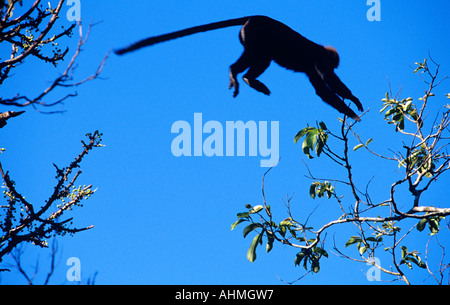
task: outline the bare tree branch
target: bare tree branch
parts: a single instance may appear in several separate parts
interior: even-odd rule
[[[26,111],[21,111],[17,112],[13,111],[6,111],[8,112],[0,113],[0,128],[3,128],[7,123],[6,121],[11,118],[16,117],[24,113]]]

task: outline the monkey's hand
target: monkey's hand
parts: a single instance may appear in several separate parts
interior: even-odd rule
[[[361,120],[361,118],[357,115],[356,115],[351,118],[358,122],[362,121]]]
[[[234,78],[230,77],[230,81],[228,90],[229,89],[234,88],[233,98],[234,97],[236,97],[238,95],[239,91],[239,85],[238,81]]]
[[[251,79],[244,77],[244,80],[249,86],[257,91],[269,96],[271,92],[270,91],[263,83],[256,79]]]
[[[361,103],[357,97],[353,96],[352,97],[350,100],[357,106],[358,110],[362,112],[363,111],[364,111],[363,107]]]

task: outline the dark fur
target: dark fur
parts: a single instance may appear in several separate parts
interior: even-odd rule
[[[258,91],[269,96],[270,90],[257,79],[268,67],[272,60],[281,66],[293,71],[306,73],[317,94],[324,101],[342,113],[356,120],[360,120],[359,116],[348,107],[342,99],[350,99],[360,111],[364,111],[361,103],[342,82],[333,71],[339,64],[339,55],[333,47],[324,47],[309,40],[282,23],[265,16],[250,16],[202,25],[171,33],[152,37],[142,40],[126,48],[114,51],[121,55],[143,47],[193,34],[238,25],[243,25],[239,34],[239,38],[244,48],[244,52],[236,62],[230,66],[230,89],[234,88],[234,98],[239,94],[239,84],[236,78],[238,74],[248,69],[243,78],[248,85]]]

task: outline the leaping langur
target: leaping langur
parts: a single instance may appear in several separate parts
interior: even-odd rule
[[[267,95],[271,94],[270,89],[257,79],[268,67],[272,60],[281,66],[293,71],[306,73],[318,96],[324,101],[340,112],[359,122],[359,116],[347,106],[343,99],[349,99],[357,106],[358,110],[363,111],[363,107],[361,103],[338,77],[334,72],[339,63],[339,55],[333,47],[324,47],[309,40],[282,23],[265,16],[250,16],[245,17],[227,20],[198,26],[170,33],[141,40],[123,49],[115,50],[115,53],[120,55],[162,42],[198,33],[232,26],[243,25],[239,33],[239,38],[244,48],[244,52],[236,62],[230,66],[229,72],[230,80],[229,89],[234,88],[234,98],[239,94],[239,84],[236,78],[238,74],[248,70],[243,77],[244,81],[252,88]]]

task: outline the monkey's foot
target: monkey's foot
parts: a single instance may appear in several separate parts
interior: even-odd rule
[[[234,79],[230,78],[230,82],[228,90],[229,89],[233,88],[235,89],[233,93],[233,97],[236,97],[238,95],[239,91],[239,84],[236,79]]]
[[[358,122],[361,121],[361,118],[357,115],[353,116],[352,115],[352,119],[353,119]]]
[[[359,111],[362,111],[360,112],[364,111],[363,107],[361,103],[357,97],[353,96],[350,99],[357,107]]]
[[[349,107],[345,106],[347,108],[340,109],[336,108],[338,111],[344,114],[349,117],[358,122],[362,120],[361,119],[353,110],[352,111]]]
[[[243,78],[246,83],[251,87],[257,91],[261,92],[266,95],[270,95],[271,92],[270,91],[263,83],[255,79],[253,79]]]

